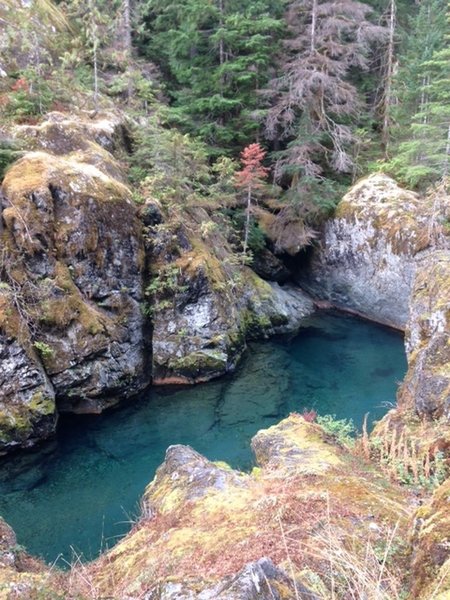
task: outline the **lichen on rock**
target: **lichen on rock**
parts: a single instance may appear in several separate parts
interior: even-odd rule
[[[399,406],[404,407],[413,407],[419,415],[429,418],[444,418],[450,421],[450,347],[449,343],[450,329],[450,255],[448,251],[441,250],[429,254],[419,263],[411,299],[409,319],[406,332],[406,347],[408,362],[408,372],[399,392]]]
[[[408,316],[408,307],[418,259],[428,248],[448,246],[445,220],[449,212],[450,201],[447,194],[439,192],[439,202],[432,196],[425,198],[401,188],[391,178],[381,174],[375,174],[363,179],[350,189],[338,206],[334,217],[325,223],[322,237],[317,248],[313,253],[309,268],[300,275],[301,284],[315,296],[329,301],[337,307],[353,311],[382,323],[401,329],[405,328]]]
[[[58,411],[98,412],[124,398],[131,396],[148,384],[151,375],[146,368],[143,316],[141,311],[143,248],[139,222],[135,206],[115,159],[98,142],[110,150],[118,147],[118,119],[109,122],[103,117],[88,123],[82,118],[67,119],[56,113],[39,125],[17,127],[23,140],[32,140],[36,150],[25,154],[8,171],[2,184],[2,297],[11,304],[16,314],[16,332],[10,308],[3,310],[3,325],[8,328],[10,343],[3,347],[10,353],[18,345],[22,352],[15,351],[9,375],[20,386],[19,360],[33,364],[37,389],[48,400],[56,399]],[[0,401],[9,406],[10,421],[14,405],[19,408],[23,426],[20,433],[18,417],[15,413],[17,437],[22,445],[44,436],[45,428],[27,427],[42,410],[44,403],[30,403],[33,392],[30,387],[28,399],[16,394],[13,401],[6,386],[0,392]],[[49,428],[53,429],[55,418],[54,405]],[[47,400],[45,416],[49,417]]]
[[[236,256],[224,232],[228,225],[220,213],[200,204],[166,208],[150,198],[141,211],[143,221],[148,223],[146,231],[148,266],[147,306],[152,320],[153,360],[154,383],[196,383],[222,375],[234,369],[245,347],[246,339],[298,330],[304,318],[314,311],[313,303],[298,287],[286,285],[282,287],[277,283],[264,281]]]
[[[391,485],[339,445],[315,424],[306,422],[300,415],[292,415],[278,425],[258,433],[253,442],[259,467],[250,476],[210,462],[189,447],[175,446],[168,449],[165,461],[146,490],[142,504],[142,517],[130,534],[87,569],[94,587],[99,594],[135,599],[144,596],[151,598],[175,598],[244,600],[264,598],[266,593],[280,599],[316,597],[309,584],[314,578],[302,579],[302,573],[315,573],[316,580],[329,592],[330,581],[327,575],[327,537],[330,531],[336,532],[335,544],[344,544],[346,560],[367,560],[367,537],[373,545],[382,544],[397,523],[399,537],[405,536],[409,517],[404,492]],[[265,572],[271,592],[261,584],[259,595],[254,595],[261,569]],[[391,556],[385,569],[400,567]]]

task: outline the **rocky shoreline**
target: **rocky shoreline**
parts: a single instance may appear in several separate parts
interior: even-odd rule
[[[336,215],[327,222],[307,264],[293,272],[290,284],[277,256],[266,262],[274,267],[262,277],[234,257],[224,217],[203,204],[165,205],[149,195],[136,204],[119,159],[130,148],[126,121],[119,114],[100,115],[93,118],[52,113],[39,125],[16,126],[10,134],[24,143],[28,151],[8,170],[1,189],[2,239],[0,301],[0,453],[27,448],[53,435],[60,412],[97,413],[136,395],[151,384],[200,383],[233,370],[249,339],[296,331],[315,310],[332,306],[404,331],[409,370],[399,390],[397,407],[388,413],[355,456],[315,424],[296,414],[253,438],[257,467],[250,475],[211,463],[188,447],[171,447],[142,501],[142,516],[130,534],[108,553],[68,577],[57,574],[17,549],[13,532],[0,521],[0,598],[101,598],[167,600],[329,598],[333,588],[328,561],[333,543],[360,565],[370,546],[356,543],[359,538],[385,549],[395,533],[403,543],[389,568],[404,570],[393,577],[413,599],[446,600],[450,585],[448,478],[419,509],[408,491],[385,479],[368,459],[376,460],[392,480],[397,460],[414,481],[432,477],[440,468],[448,468],[450,452],[450,198],[442,186],[425,198],[402,189],[389,177],[377,174],[358,181],[339,204]],[[390,588],[390,580],[378,573],[385,598],[399,598],[402,590]],[[338,578],[359,583],[356,574],[342,570]]]

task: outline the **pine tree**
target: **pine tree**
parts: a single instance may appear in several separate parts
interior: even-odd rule
[[[450,137],[450,11],[445,0],[426,0],[421,6],[414,24],[412,40],[404,59],[404,65],[399,75],[399,103],[397,133],[398,140],[395,155],[390,164],[391,170],[407,184],[413,186],[425,186],[448,174],[449,165]]]
[[[323,178],[334,173],[350,173],[354,167],[350,149],[355,138],[351,128],[363,108],[363,103],[350,77],[351,72],[367,70],[371,44],[385,38],[386,30],[369,22],[371,10],[367,5],[351,0],[332,2],[320,0],[294,0],[289,3],[287,19],[290,33],[280,63],[280,75],[271,82],[273,104],[267,120],[267,133],[270,138],[285,141],[286,149],[279,153],[275,175],[280,181],[286,180],[302,194],[316,189]]]
[[[260,124],[263,101],[258,92],[266,84],[276,41],[281,28],[281,1],[258,0],[254,1],[222,0],[188,0],[182,3],[167,3],[160,0],[148,0],[144,5],[144,26],[141,38],[141,47],[147,56],[158,65],[165,76],[172,107],[172,119],[177,122],[187,131],[198,135],[211,146],[213,153],[220,154],[240,147],[257,134]]]

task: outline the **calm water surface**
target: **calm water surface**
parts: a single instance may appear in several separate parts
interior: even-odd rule
[[[132,405],[102,416],[72,417],[62,422],[56,443],[30,455],[11,458],[0,466],[0,513],[15,529],[20,544],[49,562],[71,560],[74,551],[87,559],[95,557],[101,549],[113,545],[129,528],[139,511],[139,499],[171,444],[188,444],[212,460],[223,460],[238,468],[247,469],[253,464],[249,442],[257,430],[270,426],[293,411],[315,408],[320,414],[334,413],[339,418],[351,418],[359,428],[365,413],[369,411],[371,420],[380,418],[395,400],[397,384],[403,377],[406,367],[402,336],[380,326],[349,317],[329,314],[313,318],[297,337],[252,343],[237,372],[232,376],[195,387],[171,390],[154,388]]]

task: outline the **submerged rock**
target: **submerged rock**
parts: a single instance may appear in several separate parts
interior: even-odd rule
[[[418,259],[427,249],[445,244],[444,220],[450,209],[450,200],[445,193],[437,202],[432,198],[423,198],[413,192],[402,189],[389,177],[376,173],[364,179],[351,188],[338,206],[335,216],[326,223],[318,249],[314,252],[308,269],[300,275],[301,284],[315,297],[329,301],[337,307],[353,311],[382,323],[401,329],[405,328],[408,316],[409,303]]]

